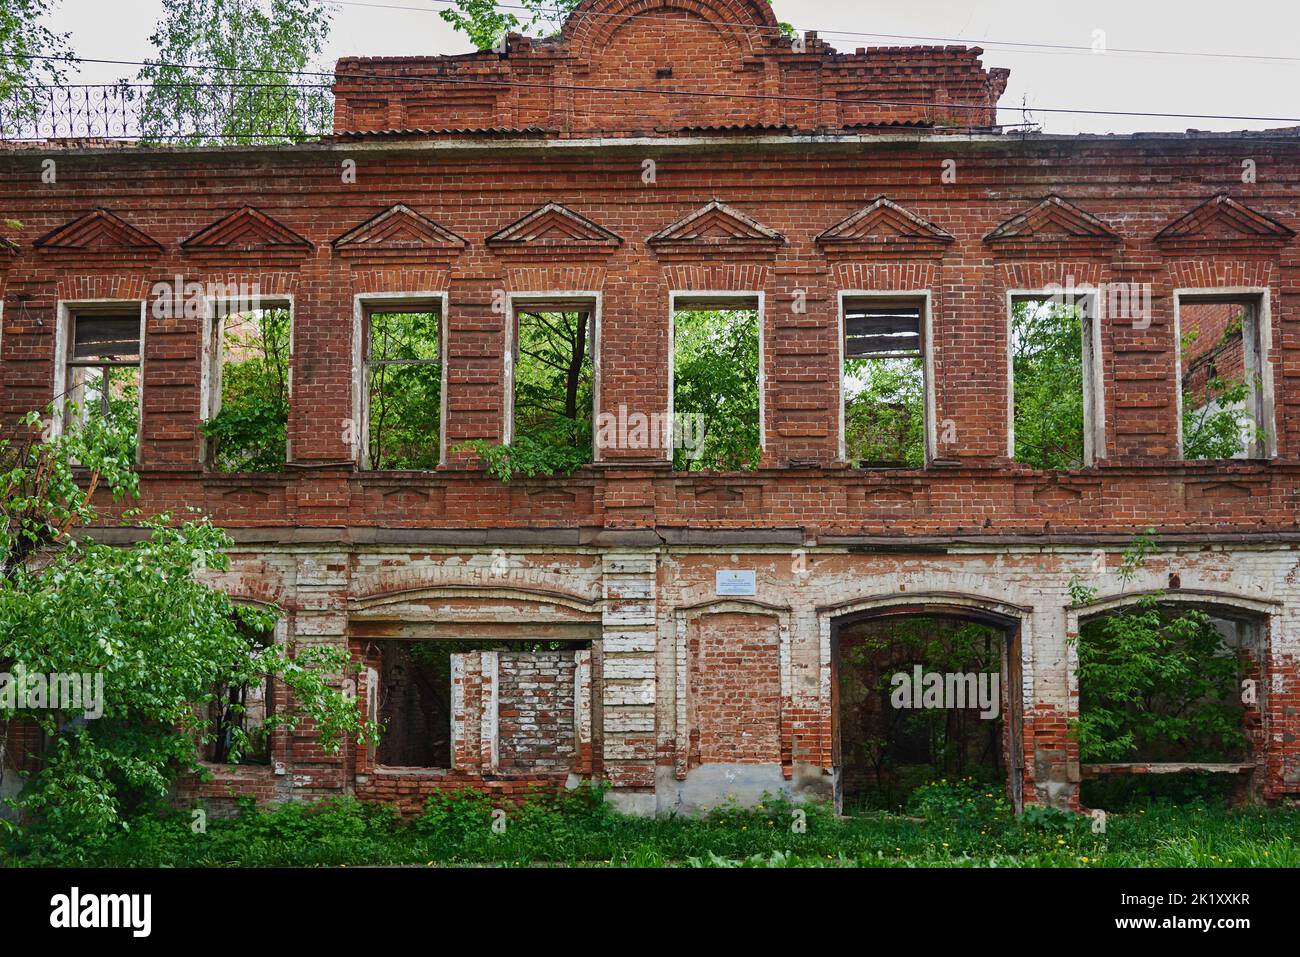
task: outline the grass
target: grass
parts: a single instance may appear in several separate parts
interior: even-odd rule
[[[266,867],[273,866],[377,866],[816,867],[1298,867],[1300,856],[1291,836],[1300,832],[1300,808],[1229,810],[1196,804],[1184,807],[1158,805],[1108,817],[1105,833],[1094,833],[1091,818],[1038,808],[1016,819],[1001,796],[969,781],[939,783],[920,789],[908,809],[925,820],[887,815],[838,819],[822,806],[801,806],[775,799],[756,809],[718,808],[704,818],[635,818],[616,813],[596,791],[539,799],[507,812],[494,830],[493,806],[482,796],[467,792],[433,797],[423,815],[403,824],[388,809],[345,799],[309,804],[294,802],[260,810],[248,808],[237,818],[208,820],[205,833],[194,833],[190,811],[139,818],[107,842],[90,849],[70,849],[33,831],[10,838],[0,854],[0,863],[12,866]]]

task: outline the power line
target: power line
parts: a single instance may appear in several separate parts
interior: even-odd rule
[[[816,29],[818,35],[896,40],[951,45],[969,45],[1023,48],[1025,52],[1070,52],[1091,55],[1118,53],[1128,55],[1163,56],[1291,63],[1300,62],[1300,56],[1222,53],[1213,51],[1192,51],[1149,48],[1107,47],[1100,52],[1090,45],[895,34],[829,29]],[[365,2],[361,0],[319,0],[324,5],[346,6],[434,13],[442,12],[431,7]],[[586,10],[582,16],[616,18],[660,23],[680,28],[687,25],[679,18],[644,14],[626,15]],[[747,22],[713,21],[719,25],[742,27],[784,36],[778,28]],[[492,3],[493,8],[500,10],[514,10],[531,13],[533,9],[520,4]],[[541,6],[537,10],[559,13],[572,13],[568,8]],[[448,10],[456,5],[450,0],[427,0]]]
[[[655,89],[651,88],[527,82],[426,74],[400,76],[349,72],[342,75],[349,79],[375,80],[392,84],[429,82],[475,86],[625,95],[812,103],[853,104],[906,107],[931,107],[937,109],[1040,113],[1118,117],[1136,117],[1300,124],[1300,118],[1238,114],[1215,114],[1129,110],[1105,110],[1057,107],[992,106],[988,104],[946,103],[845,97],[841,98],[786,94]],[[228,67],[211,64],[189,64],[80,57],[72,55],[31,55],[36,59],[132,66],[154,66],[179,69],[255,73],[290,76],[336,77],[334,73],[321,71],[289,70],[263,67]]]

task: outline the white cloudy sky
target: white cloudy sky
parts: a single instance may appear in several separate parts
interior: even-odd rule
[[[1094,0],[1070,3],[1035,0],[902,0],[868,3],[857,0],[774,0],[778,17],[803,30],[814,29],[842,52],[865,46],[910,42],[881,34],[964,40],[985,47],[984,64],[1011,68],[1011,82],[1002,104],[1027,107],[1234,115],[1292,119],[1285,122],[1156,117],[1088,116],[1034,112],[1030,116],[1050,132],[1265,128],[1300,123],[1300,2],[1293,0],[1251,0],[1233,5],[1211,0]],[[403,55],[464,52],[471,46],[433,12],[448,5],[438,0],[354,0],[336,6],[327,62],[341,55]],[[51,26],[71,34],[75,52],[85,57],[139,60],[153,52],[148,39],[161,12],[162,0],[63,0]],[[82,82],[107,82],[134,73],[131,67],[85,63],[77,78]],[[1091,47],[1101,35],[1108,53],[1044,51],[1012,46],[1012,42]],[[1180,56],[1118,52],[1120,48],[1192,52],[1219,56]],[[1022,120],[1018,110],[1002,114],[1003,123]],[[1280,58],[1272,60],[1227,58],[1225,54]]]

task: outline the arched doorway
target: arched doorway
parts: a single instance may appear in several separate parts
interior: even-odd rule
[[[867,808],[896,809],[913,787],[932,779],[970,776],[1001,784],[1017,812],[1024,807],[1024,768],[1021,640],[1028,609],[986,599],[952,595],[893,595],[829,608],[831,708],[836,807],[845,813]]]

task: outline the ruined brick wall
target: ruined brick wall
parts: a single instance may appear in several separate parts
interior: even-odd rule
[[[0,208],[23,223],[16,252],[0,256],[0,418],[7,422],[52,400],[61,304],[106,299],[146,304],[139,503],[146,513],[200,508],[237,540],[235,567],[210,579],[236,597],[284,609],[288,641],[348,646],[367,665],[374,640],[392,638],[552,638],[590,644],[587,721],[576,720],[573,773],[607,779],[629,807],[686,807],[702,771],[745,772],[747,788],[826,796],[835,776],[830,634],[839,620],[884,603],[953,603],[1003,615],[1021,628],[1021,760],[1028,799],[1077,804],[1078,757],[1066,729],[1077,710],[1069,581],[1098,577],[1105,600],[1126,592],[1110,571],[1133,534],[1153,529],[1164,550],[1127,592],[1178,588],[1267,618],[1264,795],[1300,794],[1300,652],[1295,631],[1300,460],[1300,243],[1300,141],[1293,133],[1051,137],[843,131],[811,141],[779,130],[683,133],[690,116],[654,115],[674,136],[650,146],[581,138],[574,99],[553,88],[614,68],[560,53],[577,33],[508,56],[472,55],[434,68],[482,72],[483,86],[425,83],[422,124],[551,123],[575,136],[455,133],[347,139],[285,148],[34,150],[0,152]],[[351,325],[358,294],[446,294],[446,444],[500,440],[507,409],[504,294],[600,294],[598,411],[662,415],[668,403],[671,293],[762,294],[764,451],[759,469],[737,474],[674,473],[663,451],[617,444],[571,477],[496,482],[463,450],[432,472],[363,471],[355,445],[357,353]],[[1104,463],[1062,474],[1016,466],[1008,458],[1007,294],[1013,291],[1121,283],[1150,290],[1150,321],[1111,316],[1099,327]],[[155,284],[244,283],[294,306],[289,469],[228,476],[205,470],[198,431],[206,377],[201,316],[156,314]],[[1250,289],[1268,297],[1277,454],[1272,460],[1179,461],[1174,290]],[[839,457],[841,293],[928,293],[933,418],[939,445],[921,470],[851,470]],[[384,770],[363,745],[325,752],[308,723],[275,741],[275,765],[210,787],[302,798],[347,793],[416,810],[430,793],[471,785],[512,801],[534,786],[562,787],[569,770],[494,772],[483,757],[483,671],[467,669],[460,764],[450,769]],[[856,120],[851,94],[889,82],[891,97],[930,95],[911,83],[998,85],[969,51],[921,52],[919,73],[898,70],[899,51],[838,57],[815,45],[788,69],[774,64],[794,52],[760,44],[741,56],[738,74],[672,50],[673,79],[801,90],[820,103],[833,88],[846,91],[828,116],[765,111],[761,121],[827,128]],[[340,129],[408,127],[418,103],[346,86],[370,64],[340,64]],[[756,595],[723,601],[714,574],[737,568],[756,572]],[[632,70],[661,69],[636,29],[613,44]],[[101,489],[102,539],[124,542],[116,505]],[[525,85],[528,61],[549,87],[492,86],[503,74]],[[732,101],[719,120],[754,122],[748,108]],[[1256,159],[1257,183],[1240,182],[1242,155]],[[46,152],[58,162],[57,183],[40,179]]]

